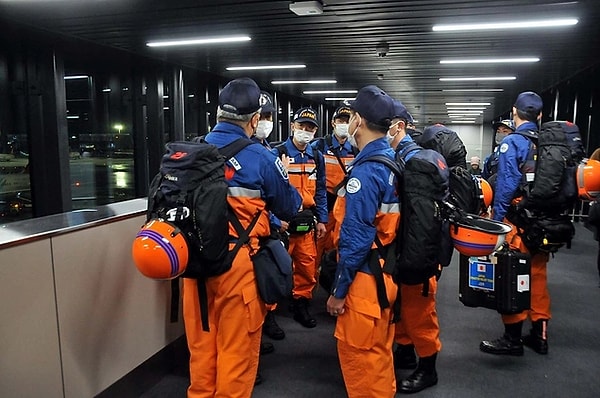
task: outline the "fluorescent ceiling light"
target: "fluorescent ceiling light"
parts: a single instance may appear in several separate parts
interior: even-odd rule
[[[482,103],[468,103],[470,102],[465,103],[461,103],[457,102],[453,103],[454,102],[449,102],[444,104],[447,106],[488,106],[492,104],[488,102]]]
[[[450,111],[471,110],[484,110],[487,108],[484,106],[474,106],[470,107],[464,106],[466,107],[448,107],[447,110]]]
[[[578,23],[578,19],[574,18],[566,18],[564,19],[536,20],[522,21],[519,22],[515,21],[505,21],[494,23],[453,24],[448,24],[434,25],[432,28],[433,31],[462,31],[485,30],[490,30],[499,29],[503,30],[508,29],[533,28],[555,27],[566,26],[571,26]]]
[[[273,84],[333,84],[337,83],[337,80],[285,80],[275,81],[277,80],[270,82]]]
[[[354,97],[326,97],[325,100],[328,101],[342,101],[346,100],[351,101],[357,99]]]
[[[448,115],[478,115],[483,114],[483,111],[448,111]]]
[[[237,66],[227,67],[226,69],[230,71],[253,70],[257,70],[280,69],[289,69],[302,68],[306,68],[306,65],[302,64],[297,64],[295,65],[266,65],[244,66]]]
[[[176,46],[193,45],[214,44],[221,43],[242,42],[249,41],[252,39],[248,36],[232,36],[228,37],[199,38],[164,41],[149,42],[145,44],[149,47],[157,47]]]
[[[490,89],[442,89],[442,92],[503,92],[504,90],[505,89],[497,88],[492,88]]]
[[[439,81],[483,81],[504,80],[516,80],[516,77],[512,76],[499,76],[495,77],[455,77],[443,78],[439,78]]]
[[[64,76],[64,80],[69,80],[82,79],[86,79],[90,76],[86,75],[73,75],[69,76]]]
[[[541,61],[539,57],[515,57],[513,58],[484,58],[454,59],[444,59],[440,60],[440,64],[469,64],[502,63],[532,63]]]
[[[472,115],[448,115],[449,118],[455,118],[465,120],[475,120],[478,118],[476,117],[469,117]]]
[[[358,92],[358,90],[306,90],[308,91],[303,91],[303,94],[354,94]]]
[[[473,120],[453,120],[449,122],[452,124],[473,124],[476,122]]]

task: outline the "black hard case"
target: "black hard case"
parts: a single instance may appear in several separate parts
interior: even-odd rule
[[[507,249],[503,249],[489,256],[476,258],[460,255],[459,264],[459,299],[465,306],[474,307],[482,307],[496,310],[503,314],[512,314],[521,312],[530,308],[530,278],[531,266],[530,255]],[[492,288],[483,289],[470,286],[469,282],[473,277],[470,273],[471,263],[480,261],[493,266],[494,283]]]

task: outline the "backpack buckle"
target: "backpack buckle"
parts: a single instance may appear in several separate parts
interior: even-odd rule
[[[185,219],[189,217],[190,213],[190,211],[188,207],[176,207],[178,208],[173,208],[169,210],[165,213],[167,217],[166,219],[171,222],[180,221]]]

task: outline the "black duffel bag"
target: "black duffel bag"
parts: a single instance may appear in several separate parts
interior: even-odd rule
[[[306,209],[296,214],[290,221],[287,231],[291,234],[300,235],[308,233],[314,229],[316,224],[316,219],[314,211],[311,209]]]
[[[252,257],[255,276],[260,296],[266,304],[274,304],[291,294],[293,285],[292,274],[292,260],[282,241],[270,238],[262,242],[260,249]]]

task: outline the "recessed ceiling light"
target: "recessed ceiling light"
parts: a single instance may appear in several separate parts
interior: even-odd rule
[[[530,63],[539,62],[540,58],[536,57],[516,57],[512,58],[480,58],[458,59],[444,59],[440,60],[440,64],[469,64],[502,63]]]
[[[358,92],[358,90],[306,90],[308,91],[303,91],[303,94],[354,94]]]
[[[162,41],[148,42],[145,44],[149,47],[159,47],[176,46],[195,45],[214,44],[221,43],[242,42],[249,41],[252,39],[248,36],[232,36],[228,37],[196,38],[187,39]]]
[[[457,77],[439,78],[439,81],[484,81],[505,80],[516,80],[516,77],[512,76],[498,76],[496,77]]]
[[[273,84],[333,84],[337,83],[337,80],[282,80],[278,81],[276,80],[271,82]]]
[[[578,23],[578,19],[574,18],[566,18],[564,19],[534,20],[522,21],[505,21],[493,23],[452,24],[448,24],[434,25],[432,28],[433,31],[462,31],[485,30],[490,30],[499,29],[503,30],[508,29],[533,28],[555,27],[566,26],[571,26]]]
[[[302,64],[297,64],[295,65],[266,65],[244,66],[237,66],[227,67],[226,69],[230,71],[251,70],[257,70],[280,69],[289,69],[302,68],[306,68],[306,65]]]

